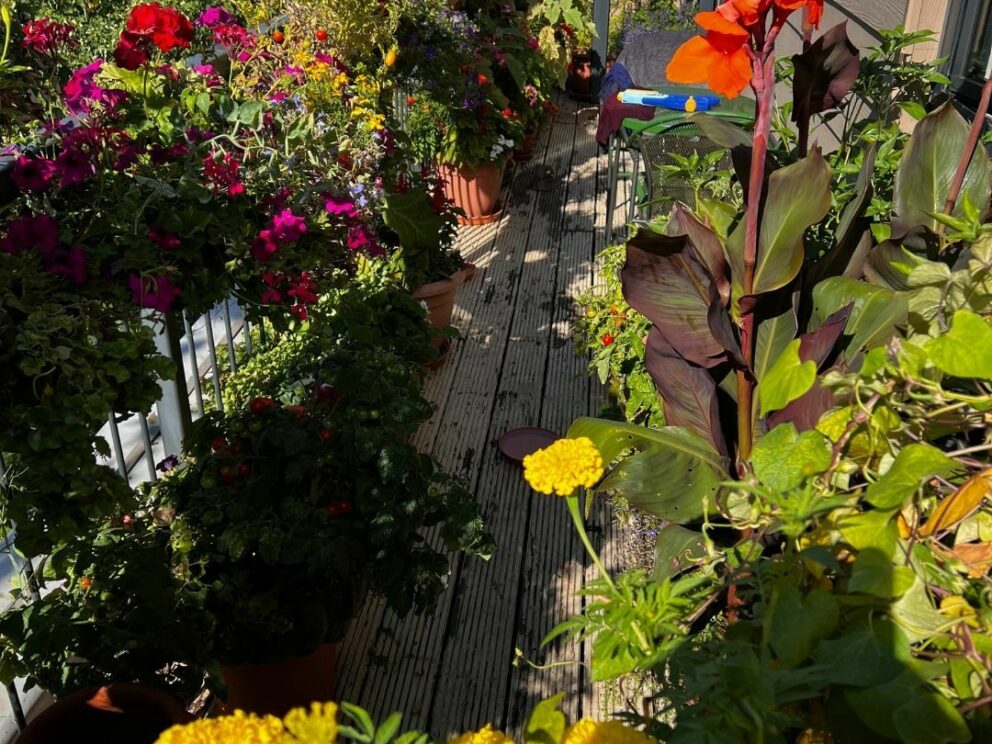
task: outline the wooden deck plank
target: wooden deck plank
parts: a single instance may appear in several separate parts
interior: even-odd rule
[[[478,469],[477,452],[483,447],[488,426],[487,415],[492,406],[495,384],[486,385],[487,375],[495,382],[505,344],[513,301],[523,259],[523,247],[518,240],[510,240],[528,228],[534,205],[523,185],[534,181],[533,169],[541,164],[536,162],[520,170],[512,182],[505,212],[486,253],[479,252],[480,268],[468,297],[459,296],[458,321],[465,335],[446,366],[451,382],[444,407],[428,426],[436,426],[433,446],[427,446],[447,470],[466,477],[474,487]],[[422,725],[434,690],[431,681],[436,674],[455,585],[445,593],[434,616],[426,618],[411,617],[399,620],[386,613],[377,634],[376,650],[386,663],[370,667],[357,698],[380,716],[396,708],[407,711],[409,725]],[[467,232],[471,241],[476,232],[488,229],[463,230],[459,238],[464,256],[474,259],[461,242]],[[452,576],[456,585],[460,564],[456,559]]]
[[[397,618],[378,601],[370,601],[353,625],[339,655],[339,697],[360,703],[380,719],[394,709],[405,712],[405,724],[444,737],[490,722],[516,735],[534,703],[564,689],[570,692],[565,706],[571,717],[589,713],[597,704],[597,694],[585,687],[586,649],[559,645],[542,655],[538,643],[549,629],[581,608],[575,593],[591,573],[563,503],[529,492],[518,469],[503,460],[496,443],[506,428],[540,424],[563,434],[575,416],[598,413],[603,391],[586,373],[586,360],[575,355],[570,330],[575,296],[595,282],[594,256],[604,239],[606,159],[598,155],[593,138],[594,117],[566,100],[552,126],[546,128],[532,162],[519,167],[508,185],[504,215],[496,225],[459,230],[458,245],[464,257],[478,265],[476,279],[460,290],[453,323],[462,330],[445,366],[428,377],[424,392],[436,410],[414,439],[418,447],[433,454],[446,470],[464,478],[475,491],[501,550],[489,563],[453,556],[450,584],[433,616]],[[577,662],[540,669],[512,665],[516,647],[538,662]],[[599,535],[609,538],[607,506],[599,505],[594,521],[600,524]]]

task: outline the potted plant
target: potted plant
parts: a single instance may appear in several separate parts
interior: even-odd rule
[[[213,652],[232,707],[261,712],[285,713],[290,707],[332,697],[334,689],[334,644],[341,639],[370,586],[400,612],[428,609],[440,591],[449,566],[444,556],[423,544],[418,529],[442,522],[449,547],[473,549],[488,544],[470,496],[459,486],[439,478],[430,459],[418,454],[396,435],[394,412],[353,405],[345,391],[356,391],[354,395],[395,395],[386,384],[375,390],[373,369],[366,365],[341,370],[342,390],[318,381],[301,403],[284,406],[267,396],[254,397],[245,409],[200,419],[187,439],[184,461],[154,488],[154,508],[169,519],[174,568],[203,594],[205,608],[214,618]]]
[[[55,741],[84,741],[127,742],[131,744],[153,744],[163,732],[174,726],[186,724],[190,717],[180,703],[166,693],[156,688],[138,684],[119,684],[80,691],[56,703],[39,714],[16,740],[21,744],[42,744]]]
[[[407,126],[412,152],[422,164],[437,166],[447,196],[460,212],[459,223],[478,225],[495,221],[500,214],[498,203],[506,161],[524,134],[519,115],[512,109],[511,102],[496,83],[489,47],[479,29],[463,12],[449,12],[417,20],[397,71],[414,88]],[[409,32],[401,28],[401,40]]]
[[[435,198],[433,203],[423,189],[411,189],[403,193],[390,194],[384,199],[383,216],[386,227],[395,234],[396,249],[389,258],[389,264],[415,299],[425,304],[430,324],[436,329],[444,329],[450,326],[456,293],[460,285],[470,276],[470,269],[453,245],[455,233],[455,218],[444,198]],[[439,188],[443,188],[440,183],[435,183],[435,194],[440,197]],[[436,341],[439,346],[445,340],[439,336]]]

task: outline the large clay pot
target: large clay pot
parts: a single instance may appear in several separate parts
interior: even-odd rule
[[[221,674],[228,687],[226,708],[231,711],[240,709],[262,715],[269,714],[281,717],[295,707],[308,707],[311,702],[326,702],[334,699],[336,646],[332,644],[323,644],[309,655],[269,664],[222,667]]]
[[[468,269],[462,269],[448,278],[417,287],[412,293],[413,299],[426,303],[429,322],[435,328],[447,328],[451,323],[455,299],[458,288],[465,282],[470,273]],[[438,339],[438,346],[443,339]],[[474,275],[474,269],[470,272]]]
[[[99,742],[103,744],[153,744],[164,731],[174,725],[188,722],[190,718],[180,703],[163,691],[146,685],[125,683],[83,690],[63,698],[37,716],[17,739],[17,744],[50,744],[54,742]]]
[[[448,199],[464,212],[464,216],[459,216],[460,224],[475,225],[488,224],[498,219],[501,212],[498,208],[506,159],[497,162],[484,164],[474,168],[460,167],[446,164],[439,167],[439,172],[444,184],[444,190]]]

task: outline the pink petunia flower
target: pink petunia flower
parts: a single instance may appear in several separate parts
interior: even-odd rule
[[[330,215],[347,219],[354,219],[358,217],[359,213],[354,203],[349,197],[329,195],[325,197],[325,209]]]
[[[142,307],[153,309],[159,312],[168,312],[172,310],[181,294],[181,289],[174,284],[170,279],[164,276],[140,276],[136,274],[130,274],[128,281],[134,301]]]
[[[35,158],[22,155],[15,163],[11,171],[11,177],[15,184],[23,191],[44,191],[50,186],[57,170],[54,162],[45,158]]]
[[[35,247],[41,254],[54,253],[57,248],[59,239],[59,226],[53,218],[45,214],[18,217],[6,225],[6,236],[0,240],[0,252],[16,255]]]

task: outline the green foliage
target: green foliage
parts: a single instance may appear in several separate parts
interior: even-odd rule
[[[97,434],[107,422],[108,412],[148,411],[160,394],[158,380],[172,377],[173,364],[156,353],[153,328],[142,324],[136,307],[125,297],[110,302],[78,294],[35,262],[0,253],[0,414],[0,452],[5,453],[7,470],[0,496],[3,523],[17,523],[18,545],[29,554],[41,554],[116,513],[120,505],[132,502],[129,488],[111,468],[98,464],[94,454],[110,455],[107,443]]]
[[[934,69],[901,61],[901,50],[916,36],[892,32],[862,68],[872,77],[857,88],[881,104],[831,158],[841,180],[831,185],[829,164],[816,152],[796,161],[787,135],[768,174],[751,296],[743,292],[745,214],[711,221],[708,202],[698,198],[695,213],[676,206],[664,234],[642,229],[629,243],[620,277],[625,297],[653,326],[644,343],[644,362],[663,400],[667,426],[656,432],[610,421],[577,420],[569,436],[591,436],[609,466],[596,490],[611,493],[670,522],[658,533],[655,578],[638,571],[587,586],[598,599],[558,630],[592,643],[594,678],[653,674],[655,733],[663,742],[818,741],[978,742],[987,739],[992,641],[990,469],[987,417],[992,408],[990,336],[989,159],[980,148],[969,163],[963,145],[969,126],[948,103],[923,117],[910,138],[897,137],[874,171],[879,133],[894,125],[899,106],[940,80]],[[669,438],[687,431],[707,445],[711,458],[696,447],[690,469],[685,444]],[[969,166],[962,195],[948,193],[960,161]],[[861,116],[851,100],[832,116]]]

